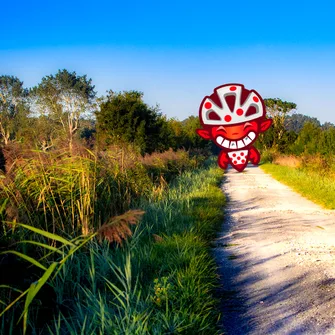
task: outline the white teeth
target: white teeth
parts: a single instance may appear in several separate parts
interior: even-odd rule
[[[247,136],[243,139],[243,140],[245,144],[246,145],[247,145],[253,141]]]
[[[221,145],[224,139],[222,136],[218,136],[216,139],[216,142],[220,145]]]
[[[248,137],[252,140],[254,140],[256,138],[256,134],[254,132],[250,132],[248,135]]]
[[[240,141],[237,141],[237,148],[239,148],[239,149],[244,147],[245,145],[243,141],[242,140],[238,140]]]
[[[225,139],[223,143],[221,145],[226,148],[229,148],[230,146],[230,141],[226,139]]]
[[[256,138],[256,134],[254,132],[250,132],[243,140],[234,141],[230,141],[221,136],[219,136],[216,138],[216,142],[220,145],[228,149],[239,149],[243,148],[248,145]]]
[[[237,146],[235,141],[231,141],[230,146],[231,149],[236,149]]]

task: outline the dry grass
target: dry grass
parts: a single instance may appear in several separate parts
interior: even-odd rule
[[[159,153],[147,154],[143,157],[140,160],[143,165],[148,166],[166,166],[166,164],[170,161],[182,161],[186,159],[188,159],[188,153],[183,150],[174,151],[170,148],[169,150],[162,153]]]
[[[141,210],[130,210],[125,213],[121,215],[112,218],[105,223],[100,228],[97,233],[100,238],[100,242],[104,238],[108,240],[110,243],[114,242],[121,245],[123,240],[125,240],[129,237],[133,235],[129,225],[133,225],[137,224],[145,212]]]
[[[302,159],[298,157],[291,155],[281,155],[276,157],[275,158],[273,162],[273,163],[278,165],[296,168],[298,168],[302,166]]]

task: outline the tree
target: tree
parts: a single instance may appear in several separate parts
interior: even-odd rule
[[[183,146],[187,149],[194,148],[202,149],[206,148],[207,149],[211,147],[211,143],[201,137],[197,134],[196,129],[202,128],[201,127],[200,121],[198,116],[189,116],[189,117],[182,121],[183,128],[184,134],[184,142]]]
[[[273,124],[274,136],[272,145],[276,148],[279,146],[285,131],[285,120],[290,112],[296,109],[296,103],[284,101],[278,98],[273,99],[272,97],[268,99],[264,99],[268,116],[273,119]]]
[[[87,79],[87,75],[81,76],[77,75],[76,72],[69,72],[65,70],[59,70],[57,74],[44,77],[39,85],[33,88],[31,92],[35,99],[35,103],[38,108],[40,114],[49,116],[51,120],[59,122],[64,132],[67,136],[69,149],[72,154],[73,138],[79,127],[80,119],[89,115],[94,110],[96,93],[94,90],[95,86],[92,85],[92,79]]]
[[[23,83],[17,77],[4,75],[5,76],[0,76],[0,133],[5,145],[7,145],[11,139],[15,137],[16,134],[24,122],[28,115],[29,111],[27,107],[27,102],[28,90],[23,87]]]
[[[116,142],[125,142],[132,143],[140,149],[141,154],[165,150],[169,148],[169,128],[166,120],[159,112],[158,106],[154,107],[149,107],[143,100],[143,93],[136,91],[114,92],[110,90],[107,97],[100,105],[100,110],[96,111],[97,127],[97,133],[100,138],[105,137],[107,143]]]
[[[322,124],[322,126],[321,126],[323,130],[325,130],[334,129],[335,127],[335,125],[333,123],[329,122],[324,122],[326,123]]]
[[[185,136],[183,128],[182,122],[174,118],[170,118],[167,122],[167,127],[169,128],[171,147],[175,150],[176,150],[184,146],[184,138]]]
[[[296,140],[290,149],[294,152],[292,153],[298,154],[298,155],[303,153],[312,154],[318,152],[319,143],[322,131],[320,127],[319,127],[313,123],[309,122],[306,122],[303,127],[303,128],[300,132]]]
[[[297,133],[299,133],[302,129],[305,123],[308,122],[312,123],[319,127],[321,125],[319,120],[317,118],[297,113],[294,113],[296,114],[286,116],[284,124],[285,124],[285,129],[288,131],[293,131]]]
[[[48,115],[41,115],[38,117],[34,117],[29,119],[30,126],[31,128],[27,135],[28,139],[33,143],[37,145],[40,150],[46,151],[53,147],[57,144],[57,139],[61,139],[62,135],[62,130],[59,126],[59,124]]]

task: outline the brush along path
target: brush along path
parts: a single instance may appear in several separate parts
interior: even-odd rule
[[[325,210],[294,192],[288,187],[283,185],[257,167],[248,167],[243,174],[231,169],[227,171],[224,187],[228,202],[225,215],[225,222],[221,236],[217,238],[215,251],[223,287],[220,293],[222,298],[222,326],[226,334],[281,334],[335,334],[335,211]]]

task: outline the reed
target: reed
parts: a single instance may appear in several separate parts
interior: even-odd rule
[[[21,333],[78,334],[82,333],[99,334],[148,334],[181,333],[216,334],[217,314],[212,289],[216,282],[215,265],[209,252],[208,243],[222,219],[222,208],[225,199],[217,185],[222,177],[222,170],[211,167],[190,171],[178,172],[179,176],[167,183],[163,182],[153,182],[143,164],[137,162],[125,168],[115,163],[114,158],[89,153],[88,157],[49,156],[47,166],[45,158],[20,161],[19,165],[13,168],[14,174],[2,180],[0,214],[4,220],[2,226],[2,240],[3,260],[13,256],[12,262],[18,269],[20,276],[16,286],[12,276],[0,288],[0,303],[3,307],[0,324],[7,334]]]

